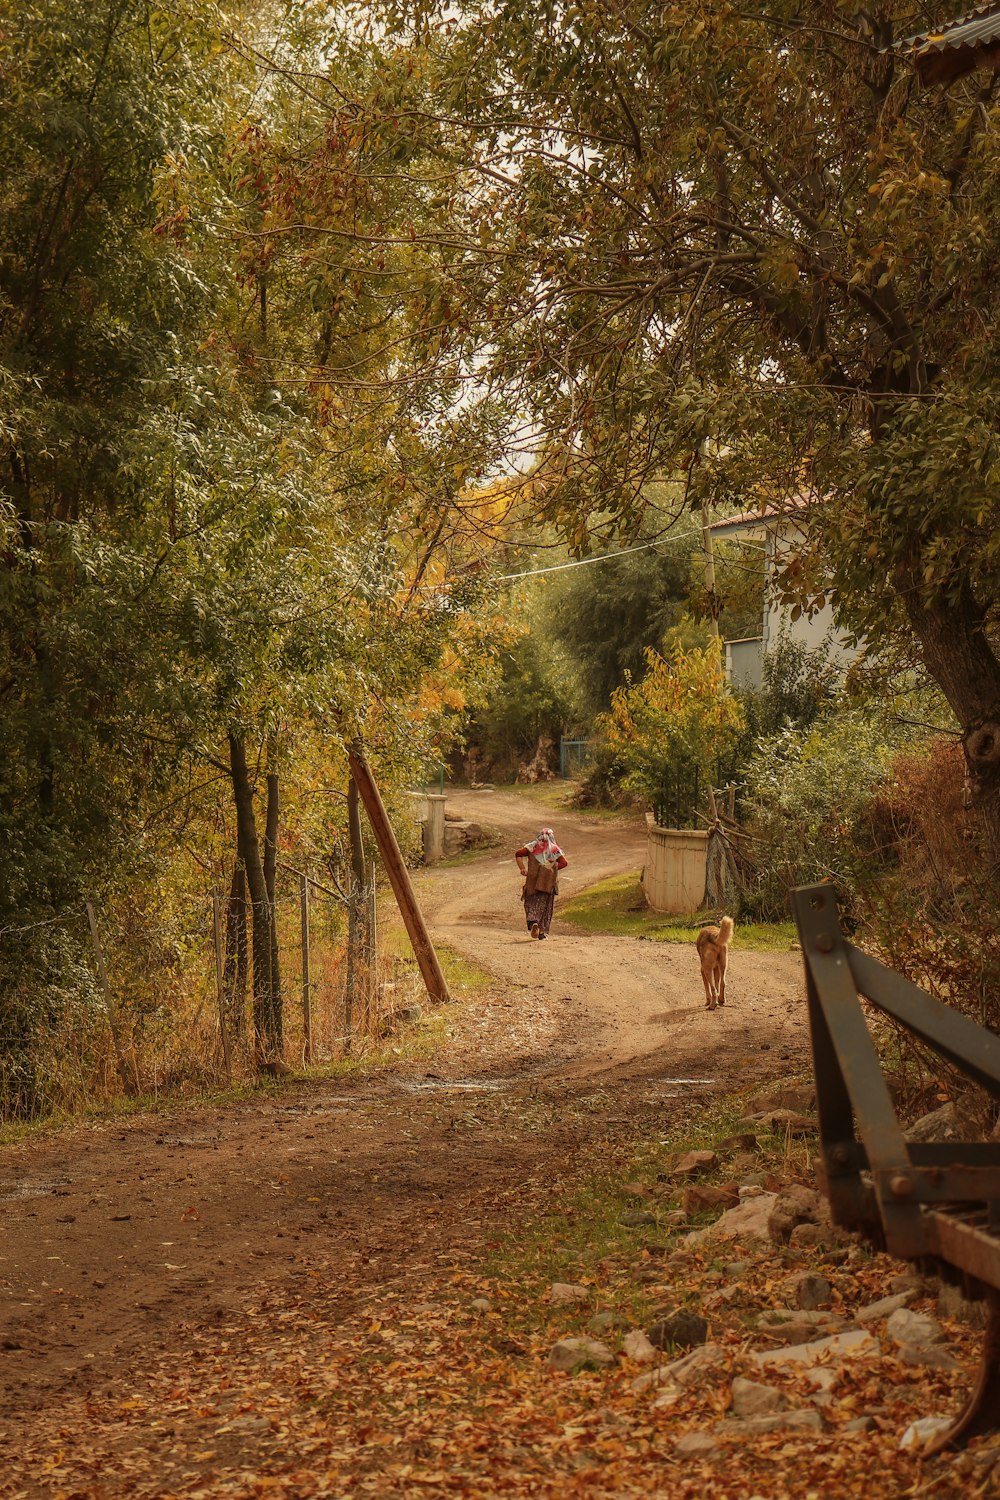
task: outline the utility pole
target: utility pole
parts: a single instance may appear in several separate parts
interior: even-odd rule
[[[411,943],[430,1001],[445,1002],[451,999],[438,959],[416,900],[411,881],[375,780],[361,746],[356,743],[349,752],[349,768],[363,802]]]
[[[710,633],[715,640],[719,640],[719,626],[718,621],[721,610],[721,601],[716,591],[716,580],[712,536],[707,502],[703,500],[701,506],[701,515],[702,535],[705,569],[705,587],[708,604]]]

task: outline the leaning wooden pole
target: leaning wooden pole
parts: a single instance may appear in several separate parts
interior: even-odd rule
[[[419,967],[429,999],[436,1002],[447,1002],[450,997],[445,979],[416,900],[411,881],[375,780],[362,750],[356,746],[349,753],[349,766],[364,805]]]

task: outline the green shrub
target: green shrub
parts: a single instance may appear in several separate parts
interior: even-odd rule
[[[717,758],[733,745],[744,725],[740,705],[725,679],[718,645],[714,641],[704,650],[676,645],[667,660],[651,649],[646,653],[647,673],[638,683],[629,682],[613,694],[610,711],[597,721],[610,750],[624,770],[622,786],[652,801],[658,797],[670,772],[680,763],[689,764],[708,775]]]
[[[872,802],[888,781],[896,748],[893,732],[860,710],[842,710],[825,715],[806,728],[786,727],[759,742],[749,761],[745,793],[748,827],[753,837],[754,879],[746,895],[744,910],[759,919],[776,919],[788,912],[788,893],[792,886],[824,880],[834,881],[845,907],[850,911],[867,871],[882,861],[870,819]]]

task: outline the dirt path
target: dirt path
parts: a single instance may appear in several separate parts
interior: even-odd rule
[[[122,1402],[154,1370],[182,1370],[198,1344],[251,1318],[273,1318],[305,1291],[322,1301],[324,1327],[355,1315],[373,1289],[399,1282],[413,1295],[423,1275],[482,1247],[517,1212],[528,1184],[538,1193],[585,1162],[610,1164],[640,1132],[662,1129],[711,1090],[788,1072],[805,1061],[799,965],[794,955],[732,954],[732,1006],[707,1014],[691,951],[672,945],[570,933],[557,917],[550,942],[532,945],[523,931],[512,851],[536,825],[552,823],[572,863],[566,892],[642,863],[642,831],[566,815],[510,795],[481,793],[459,805],[502,830],[505,844],[478,862],[430,872],[420,882],[434,932],[498,976],[495,991],[455,1011],[451,1038],[430,1064],[364,1080],[299,1082],[224,1109],[203,1107],[70,1131],[0,1151],[0,1495],[116,1495],[128,1489],[62,1490],[20,1457],[27,1434],[58,1411],[80,1427],[95,1400]]]
[[[558,903],[550,941],[533,943],[525,931],[514,851],[544,823],[553,827],[571,865],[561,876],[561,896],[570,896],[610,876],[639,869],[645,858],[645,829],[639,824],[616,824],[571,813],[508,793],[483,791],[452,797],[448,808],[501,831],[503,844],[480,863],[430,872],[421,879],[422,900],[434,933],[519,990],[547,1019],[548,1035],[532,1061],[537,1076],[578,1081],[636,1073],[703,1073],[723,1082],[744,1069],[748,1058],[787,1064],[802,1057],[803,1032],[801,964],[795,955],[740,952],[737,934],[729,972],[730,1003],[724,1012],[707,1013],[698,969],[690,947],[646,940],[582,933],[560,921]]]

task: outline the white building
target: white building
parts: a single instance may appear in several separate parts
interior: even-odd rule
[[[755,543],[764,548],[764,583],[760,635],[724,642],[727,675],[734,686],[747,686],[756,689],[762,687],[764,656],[782,636],[813,650],[828,644],[831,659],[847,665],[859,654],[857,648],[850,646],[835,625],[829,597],[823,608],[811,615],[801,614],[793,620],[790,610],[779,601],[774,583],[776,563],[800,548],[805,536],[804,510],[809,501],[803,496],[796,496],[783,503],[748,512],[713,523],[710,528],[712,539],[729,539]]]

